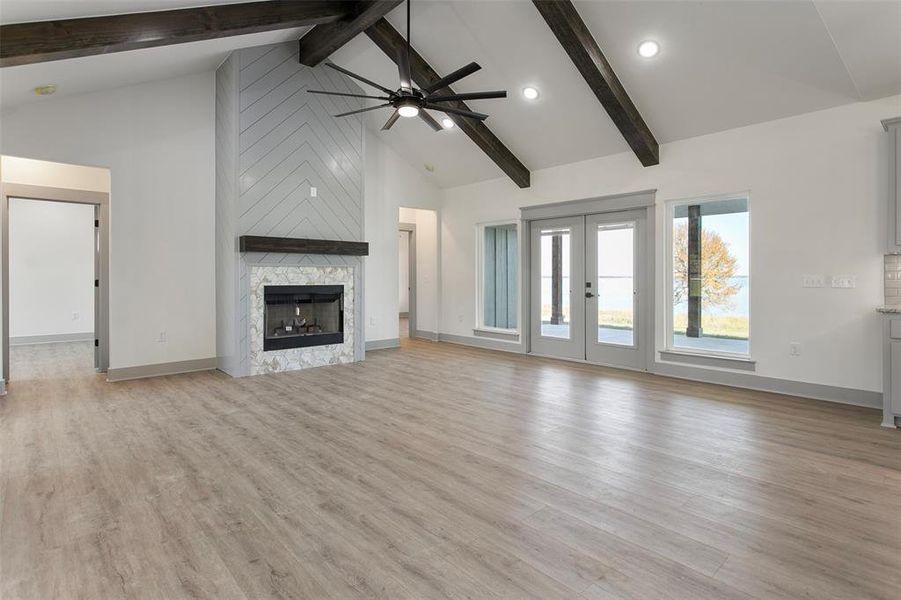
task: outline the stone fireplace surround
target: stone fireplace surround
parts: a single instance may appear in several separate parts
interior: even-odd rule
[[[249,265],[249,310],[250,374],[254,375],[286,371],[321,366],[354,362],[355,318],[354,267],[342,266]],[[334,344],[278,350],[264,351],[264,293],[266,285],[341,285],[344,289],[344,343]]]

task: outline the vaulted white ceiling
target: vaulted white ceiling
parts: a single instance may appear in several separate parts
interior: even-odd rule
[[[654,134],[662,143],[863,100],[901,93],[901,1],[675,1],[576,1],[576,6]],[[530,0],[413,0],[413,46],[442,75],[475,59],[484,69],[454,86],[456,92],[508,89],[508,100],[471,101],[472,108],[491,114],[486,124],[531,170],[630,150]],[[60,87],[57,96],[111,88],[215,68],[232,49],[298,38],[303,31],[292,30],[0,69],[0,102],[5,110],[25,102],[46,101],[30,94],[34,86],[53,82]],[[445,188],[504,175],[459,129],[435,133],[417,119],[399,121],[389,133],[378,131],[389,114],[387,110],[368,113],[367,124],[381,139],[439,185]],[[227,2],[203,0],[0,0],[0,23],[178,8]],[[362,34],[331,57],[333,61],[390,87],[397,86],[396,66]],[[658,40],[662,50],[656,59],[642,59],[636,52],[639,41]],[[530,84],[542,92],[536,102],[526,101],[519,91]],[[402,8],[387,17],[400,32],[405,32]]]

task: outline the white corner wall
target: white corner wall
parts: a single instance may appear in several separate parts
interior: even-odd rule
[[[110,270],[110,368],[119,368],[215,357],[214,230],[214,74],[210,72],[77,96],[41,99],[3,112],[0,148],[4,154],[109,168],[111,185]],[[158,341],[164,331],[166,342]]]
[[[366,342],[398,339],[398,227],[400,206],[436,210],[440,209],[441,191],[420,173],[379,140],[377,136],[367,130],[364,134],[365,168],[365,239],[369,244],[369,255],[365,260],[366,325],[365,330]],[[419,329],[432,325],[437,332],[437,275],[434,315],[420,321]],[[435,228],[438,228],[439,216],[435,211]],[[421,314],[429,309],[417,307]]]
[[[84,339],[94,339],[94,206],[90,205],[11,198],[9,206],[9,268],[10,336],[12,344],[23,338],[65,336],[83,334]]]
[[[519,207],[657,188],[657,282],[665,280],[663,254],[664,204],[667,200],[751,190],[751,285],[752,353],[761,376],[869,391],[882,390],[881,322],[874,308],[882,302],[882,259],[884,251],[884,218],[887,193],[887,142],[879,120],[901,115],[901,96],[865,102],[662,145],[660,165],[643,169],[632,154],[621,154],[532,172],[532,188],[521,190],[508,180],[500,179],[445,190],[441,213],[442,333],[471,337],[475,318],[475,224],[519,217]],[[802,289],[803,274],[856,275],[856,289]],[[658,348],[663,344],[661,316],[665,302],[662,282],[657,294]],[[801,342],[802,356],[789,356],[789,343]]]

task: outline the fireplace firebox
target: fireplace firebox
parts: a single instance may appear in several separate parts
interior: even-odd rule
[[[264,286],[264,351],[334,344],[342,344],[344,340],[344,310],[343,301],[344,285],[298,285],[296,286]]]

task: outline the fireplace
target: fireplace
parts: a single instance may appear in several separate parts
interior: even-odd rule
[[[344,285],[265,285],[264,290],[264,351],[269,351],[344,343]]]

